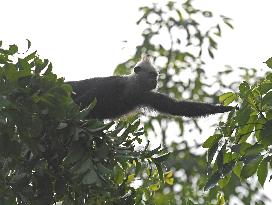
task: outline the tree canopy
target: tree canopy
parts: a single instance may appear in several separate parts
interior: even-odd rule
[[[236,200],[241,204],[265,204],[268,199],[258,189],[263,186],[265,181],[272,178],[268,173],[272,165],[271,147],[272,141],[272,75],[269,71],[261,73],[256,69],[240,67],[236,69],[229,67],[223,68],[217,72],[215,76],[210,76],[205,69],[205,59],[214,57],[218,47],[217,42],[226,27],[233,28],[230,18],[222,15],[216,18],[211,11],[203,11],[193,7],[193,0],[188,0],[183,3],[169,1],[164,4],[151,4],[140,8],[141,16],[137,24],[143,28],[141,44],[136,47],[135,55],[127,61],[118,65],[115,70],[114,74],[126,74],[130,72],[130,67],[144,54],[151,54],[160,70],[159,86],[158,90],[179,99],[188,99],[237,106],[227,115],[219,116],[218,123],[212,125],[199,123],[199,119],[175,118],[163,115],[149,115],[143,119],[138,113],[113,121],[100,121],[86,117],[89,111],[95,106],[96,101],[82,111],[71,99],[72,88],[54,74],[52,65],[48,59],[42,59],[32,48],[28,40],[28,51],[24,53],[18,52],[18,45],[6,45],[0,41],[0,204],[8,205],[23,204],[47,205],[62,201],[62,205],[87,204],[152,204],[156,205],[173,204],[216,204],[220,205]],[[192,139],[202,137],[201,132],[207,129],[215,129],[214,134],[206,139],[203,145],[197,142],[189,143],[184,138],[189,135]],[[169,130],[172,125],[177,130],[179,143],[173,139]],[[154,147],[150,136],[155,136],[162,141],[160,146]],[[238,73],[239,77],[227,84],[225,79]],[[265,62],[268,68],[272,68],[272,57]],[[160,40],[163,35],[169,38],[165,42]],[[201,26],[203,22],[210,26]]]

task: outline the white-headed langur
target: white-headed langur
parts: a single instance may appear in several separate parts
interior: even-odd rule
[[[153,109],[159,112],[176,116],[197,117],[202,116],[206,116],[210,114],[221,113],[228,112],[234,108],[230,106],[217,105],[206,103],[187,101],[178,101],[164,94],[159,93],[154,90],[157,86],[158,72],[151,63],[148,56],[145,56],[135,65],[133,74],[125,76],[120,76],[100,77],[77,81],[66,82],[71,85],[73,90],[73,100],[82,108],[87,107],[96,98],[97,101],[95,107],[90,112],[90,117],[100,119],[111,119],[119,117],[139,108],[145,107]]]

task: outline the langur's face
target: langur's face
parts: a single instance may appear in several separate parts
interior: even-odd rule
[[[157,82],[158,74],[155,69],[148,69],[142,68],[138,66],[134,68],[135,75],[137,76],[138,81],[143,89],[144,90],[152,90],[156,88],[157,84]]]

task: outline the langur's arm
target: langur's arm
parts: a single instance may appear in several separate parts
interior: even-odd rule
[[[178,116],[194,117],[205,116],[210,114],[221,113],[227,112],[232,110],[234,108],[230,106],[215,105],[206,103],[193,102],[187,101],[177,101],[163,94],[158,93],[154,92],[145,92],[142,96],[142,101],[143,105],[153,108],[158,111],[160,112]]]

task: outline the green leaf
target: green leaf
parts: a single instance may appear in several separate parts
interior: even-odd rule
[[[219,181],[219,184],[220,188],[224,188],[229,182],[231,178],[231,175],[227,175],[229,176],[226,176],[222,179]]]
[[[252,133],[255,126],[256,121],[257,119],[257,115],[251,115],[248,121],[247,122],[244,126],[240,126],[238,130],[239,135],[238,136],[239,142],[245,142],[251,134]]]
[[[19,69],[20,70],[25,70],[29,72],[30,73],[31,73],[31,69],[32,67],[26,60],[22,59],[19,58],[17,64],[16,65]]]
[[[214,55],[211,49],[212,48],[208,48],[208,52],[210,57],[213,58],[214,58]]]
[[[240,95],[241,93],[241,95],[246,97],[248,92],[249,92],[250,88],[249,84],[245,81],[239,85]]]
[[[272,91],[268,92],[263,98],[263,99],[262,103],[267,105],[272,106]]]
[[[243,143],[235,144],[231,147],[232,152],[234,152],[238,153],[242,155],[245,154],[246,149],[247,149],[252,145],[246,142],[241,142]]]
[[[235,100],[237,99],[237,97],[235,93],[231,92],[226,92],[228,93],[225,93],[220,96],[219,97],[219,102],[221,103],[225,106],[229,105],[231,103]]]
[[[80,143],[74,143],[68,151],[67,157],[65,159],[65,164],[70,165],[68,164],[72,164],[76,162],[82,158],[84,154],[84,150]]]
[[[238,162],[234,168],[233,171],[234,174],[240,178],[241,172],[243,165],[243,163],[242,162]]]
[[[211,163],[213,160],[214,156],[217,151],[219,143],[217,141],[208,151],[208,163]]]
[[[216,205],[225,205],[225,200],[223,194],[219,193],[221,194],[218,194],[217,202]]]
[[[260,183],[263,188],[265,181],[267,177],[268,171],[268,163],[264,158],[259,165],[257,173],[259,183]]]
[[[113,173],[114,171],[114,181],[115,183],[120,185],[121,184],[123,183],[124,179],[124,172],[121,166],[120,165],[116,165],[114,168]]]
[[[260,160],[255,160],[251,161],[249,164],[245,164],[242,169],[241,171],[241,175],[240,176],[244,179],[246,179],[250,177],[254,174],[256,173],[258,166],[260,162]]]
[[[209,39],[210,46],[215,49],[217,49],[217,43],[216,42],[213,38],[209,37],[208,39]]]
[[[246,164],[248,164],[252,162],[253,161],[255,161],[260,158],[261,154],[262,153],[259,153],[255,154],[247,154],[240,159]]]
[[[10,101],[6,99],[6,97],[0,95],[0,109],[1,109],[10,105],[11,105],[11,102]]]
[[[260,118],[259,118],[255,126],[255,132],[256,138],[258,142],[261,141],[261,134],[263,127],[266,122],[266,119],[262,117]]]
[[[26,39],[28,43],[28,47],[27,51],[30,49],[31,45],[31,41],[28,39]]]
[[[237,113],[237,122],[238,122],[240,126],[245,126],[248,121],[250,117],[251,111],[252,113],[252,108],[249,106],[245,106],[241,108]]]
[[[230,20],[232,20],[228,18],[224,18],[223,20],[225,24],[231,28],[232,29],[234,29],[233,25],[230,23]]]
[[[82,184],[84,184],[88,185],[96,183],[98,179],[98,177],[94,169],[90,169],[84,176],[82,180]]]
[[[258,88],[257,88],[260,92],[262,95],[267,93],[268,91],[272,89],[272,84],[270,79],[269,81],[267,80],[263,82],[262,82]],[[268,77],[269,76],[265,77],[268,78]]]
[[[246,154],[245,156],[258,155],[260,155],[261,152],[264,151],[264,146],[261,144],[257,143],[249,147],[245,150]]]
[[[100,176],[109,177],[113,176],[112,175],[112,167],[106,167],[106,165],[104,165],[101,163],[96,163],[97,170],[97,174],[98,172]]]
[[[129,70],[124,63],[122,64],[120,64],[116,67],[114,71],[114,75],[122,75],[129,74]]]
[[[87,117],[92,109],[94,108],[97,102],[97,101],[96,97],[90,104],[89,106],[82,110],[81,110],[80,114],[81,112],[80,116],[83,118]]]
[[[52,73],[53,66],[52,63],[48,63],[50,64],[48,65],[46,70],[44,74],[45,75],[53,74]]]
[[[78,175],[84,174],[85,173],[90,169],[94,169],[92,161],[89,159],[85,160],[83,160],[79,163],[78,163],[73,167],[71,169],[72,172]]]
[[[219,134],[215,134],[211,136],[203,143],[202,147],[205,148],[209,148],[221,139],[223,135]]]
[[[36,58],[37,52],[38,51],[34,51],[34,52],[25,57],[24,60],[28,62],[28,61],[33,60],[34,60],[35,56]]]
[[[220,37],[221,37],[221,29],[219,24],[217,24],[216,29],[217,27],[217,32],[213,33],[216,35]]]
[[[221,171],[223,176],[226,176],[227,175],[232,171],[236,164],[236,161],[234,160],[231,161],[223,165],[222,171]]]
[[[12,55],[13,55],[18,52],[18,46],[16,45],[10,45],[9,48],[9,54]]]
[[[224,166],[223,165],[224,159],[223,161],[224,157],[224,153],[225,149],[223,151],[223,147],[218,153],[217,157],[215,161],[219,170],[222,170],[220,169]]]
[[[160,184],[158,183],[154,184],[153,184],[149,186],[149,188],[151,191],[155,191],[159,190],[160,186]]]
[[[127,183],[130,183],[134,181],[135,179],[135,174],[132,174],[128,175],[127,179]]]
[[[272,120],[268,120],[270,121],[267,121],[264,125],[262,130],[260,134],[261,141],[263,145],[268,146],[272,144]]]
[[[272,57],[270,57],[267,61],[263,62],[267,64],[266,65],[270,68],[272,68]]]
[[[13,64],[7,64],[6,67],[5,71],[5,75],[7,79],[8,80],[12,81],[16,81],[18,78],[19,77],[18,72],[15,65]]]
[[[164,174],[164,179],[167,184],[172,185],[173,185],[174,181],[173,172],[171,171],[169,171]]]
[[[155,161],[155,164],[157,168],[161,182],[162,180],[163,182],[164,176],[162,169],[162,165],[160,163],[156,163]]]
[[[136,167],[135,170],[135,176],[138,176],[139,172],[140,174],[141,168],[141,163],[137,160],[135,160],[133,161]]]
[[[206,191],[214,187],[218,182],[221,178],[221,173],[217,171],[217,172],[214,173],[208,180],[204,188],[205,192]]]
[[[227,25],[232,29],[234,29],[233,25],[230,23],[226,21],[225,24]]]
[[[40,60],[37,60],[36,58],[35,63],[36,67],[35,68],[35,73],[37,74],[41,72],[44,68],[46,68],[47,65],[48,67],[49,61],[48,59],[44,59],[44,61]]]

